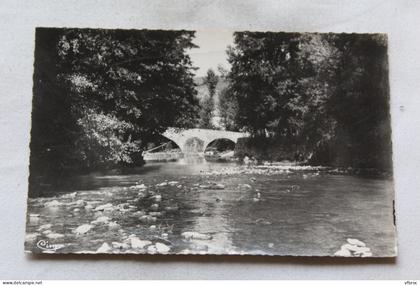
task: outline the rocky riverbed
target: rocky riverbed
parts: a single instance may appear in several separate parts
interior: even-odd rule
[[[345,175],[332,175],[325,169],[318,167],[283,165],[266,165],[258,166],[208,163],[196,166],[174,162],[147,166],[138,173],[126,175],[104,175],[96,174],[78,178],[72,191],[51,194],[36,198],[30,198],[28,204],[28,219],[25,246],[27,251],[38,253],[137,253],[164,254],[238,254],[359,256],[364,257],[383,255],[389,256],[394,254],[392,218],[392,182],[384,179],[369,179]]]

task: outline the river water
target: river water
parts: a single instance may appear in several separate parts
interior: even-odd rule
[[[83,253],[104,252],[108,253],[231,254],[306,255],[332,256],[350,237],[364,242],[374,256],[395,256],[395,233],[393,225],[393,184],[391,180],[332,174],[319,169],[283,165],[271,166],[247,166],[230,163],[207,162],[203,159],[190,161],[186,159],[177,162],[149,163],[140,169],[133,169],[130,173],[109,175],[98,173],[73,178],[66,192],[44,193],[42,197],[28,199],[26,250],[30,252]],[[45,248],[45,241],[56,248]]]

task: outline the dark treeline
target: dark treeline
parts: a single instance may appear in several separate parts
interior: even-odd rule
[[[63,29],[39,28],[36,32],[35,64],[33,98],[30,171],[32,180],[43,176],[58,177],[62,174],[73,173],[120,166],[134,166],[143,164],[142,151],[153,143],[158,143],[163,139],[160,135],[169,127],[191,128],[198,127],[213,128],[214,96],[218,95],[218,110],[223,125],[228,130],[249,132],[253,138],[241,141],[236,148],[239,155],[248,153],[259,159],[292,159],[317,164],[373,168],[391,170],[391,152],[387,52],[386,37],[382,35],[269,33],[251,32],[238,32],[234,34],[234,45],[228,49],[228,59],[232,67],[230,71],[219,70],[219,75],[210,70],[202,83],[207,91],[206,97],[198,99],[193,65],[186,51],[197,46],[193,45],[194,32],[183,31]]]
[[[228,58],[232,66],[231,70],[225,77],[229,86],[220,92],[220,112],[226,128],[232,130],[243,130],[252,133],[252,138],[241,142],[239,150],[243,154],[247,152],[261,159],[295,159],[317,164],[371,168],[391,171],[391,138],[389,110],[388,64],[387,59],[387,40],[385,35],[373,34],[308,34],[286,33],[238,32],[234,33],[234,45],[228,49]]]
[[[193,67],[186,50],[195,46],[192,42],[195,32],[185,31],[63,29],[40,28],[36,30],[35,68],[34,77],[31,146],[31,158],[30,169],[31,177],[46,175],[52,176],[75,171],[80,172],[122,165],[139,165],[143,163],[141,151],[147,143],[151,141],[168,127],[193,127],[198,117],[198,102],[193,77]]]

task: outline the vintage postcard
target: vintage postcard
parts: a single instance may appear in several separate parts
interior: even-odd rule
[[[32,121],[30,149],[30,170],[25,250],[32,253],[173,254],[272,255],[360,257],[393,257],[397,255],[395,227],[387,47],[387,36],[382,34],[295,33],[210,30],[141,30],[58,28],[36,28],[34,63]]]

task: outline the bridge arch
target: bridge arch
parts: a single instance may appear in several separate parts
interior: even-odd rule
[[[222,137],[221,138],[217,138],[207,143],[204,147],[203,151],[206,152],[206,151],[209,147],[213,145],[219,151],[224,148],[224,149],[228,149],[233,150],[237,142],[237,140],[234,140],[230,138],[226,138]]]
[[[183,148],[183,152],[188,153],[200,153],[204,152],[205,147],[206,143],[204,140],[197,137],[191,137],[187,139],[186,138]]]

